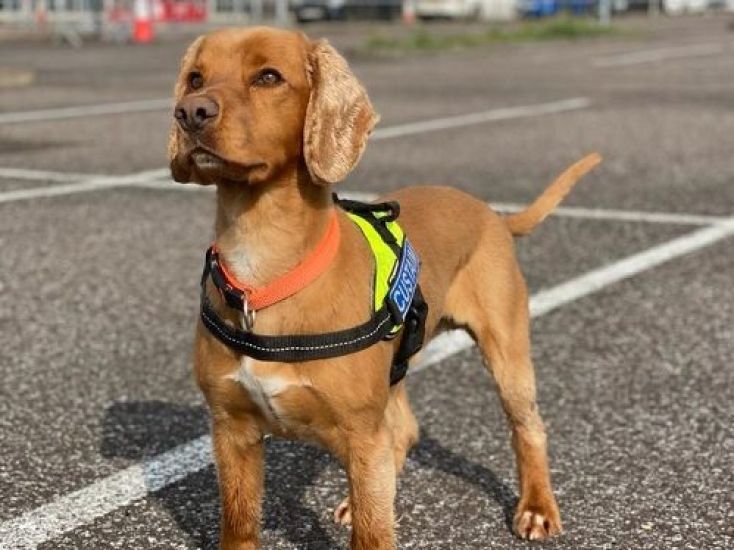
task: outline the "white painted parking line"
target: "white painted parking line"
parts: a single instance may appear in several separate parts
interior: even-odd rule
[[[552,102],[514,107],[495,109],[462,115],[404,124],[376,130],[372,136],[373,140],[385,139],[477,124],[486,122],[545,115],[587,108],[592,104],[589,98],[571,98]],[[6,124],[26,122],[38,122],[112,114],[155,111],[172,108],[171,98],[116,103],[112,103],[17,112],[0,113],[0,124]]]
[[[76,106],[13,112],[0,113],[0,124],[9,124],[35,122],[41,122],[113,114],[136,113],[172,109],[172,98],[167,98],[153,99],[101,104]]]
[[[373,133],[371,140],[381,140],[447,129],[474,125],[482,123],[558,113],[587,108],[592,104],[588,98],[571,98],[558,101],[529,105],[495,109],[456,116],[439,118],[384,128]],[[144,178],[138,177],[140,173],[127,176],[117,176],[69,184],[70,185],[29,189],[0,193],[0,203],[63,195],[82,192],[144,183]],[[158,179],[167,169],[151,171],[148,179]],[[0,124],[3,120],[3,116],[10,116],[14,113],[0,114]],[[80,113],[80,108],[70,108],[70,112]],[[101,109],[106,106],[91,106],[90,109]],[[124,104],[114,104],[119,107]],[[106,108],[113,109],[108,104]]]
[[[169,178],[167,179],[161,179],[145,181],[139,181],[129,184],[131,187],[156,190],[171,191],[171,190],[189,192],[193,191],[198,192],[212,193],[217,190],[215,185],[202,185],[189,183],[184,185]],[[345,190],[339,192],[339,197],[354,200],[370,202],[376,199],[380,196],[376,193]]]
[[[655,63],[666,60],[698,57],[718,54],[726,51],[726,45],[719,43],[706,43],[701,44],[651,49],[637,51],[602,57],[596,59],[592,62],[595,67],[613,67],[634,65],[648,63]]]
[[[640,222],[685,225],[709,225],[725,221],[726,217],[683,213],[659,212],[596,208],[574,207],[562,207],[556,207],[551,216],[564,217],[592,220],[602,220],[628,222]],[[135,187],[163,190],[206,191],[212,192],[215,187],[186,184],[182,185],[170,180],[158,180],[156,181],[143,181],[130,184]],[[362,201],[372,201],[379,198],[381,194],[351,190],[339,191],[340,197]],[[520,203],[488,203],[492,208],[501,212],[515,212],[524,209],[527,205]]]
[[[204,468],[211,463],[210,436],[203,436],[142,463],[134,465],[72,493],[60,497],[50,503],[0,524],[0,549],[24,549],[31,548],[89,523],[94,520]],[[653,268],[671,260],[713,244],[734,234],[734,216],[715,225],[703,228],[598,268],[535,295],[530,300],[531,317],[536,318],[574,301],[592,294],[617,282]],[[463,333],[454,331],[442,335],[432,341],[420,357],[420,362],[410,370],[413,375],[472,345],[472,341]]]
[[[134,465],[18,517],[0,524],[0,546],[3,550],[18,549],[31,549],[62,534],[145,497],[150,492],[159,490],[183,478],[204,468],[211,463],[211,436],[204,436],[170,450],[142,463]]]
[[[131,181],[135,180],[136,176],[129,176],[124,178],[117,178],[113,177],[68,184],[37,188],[15,190],[1,193],[0,196],[0,204],[24,200],[62,196],[103,189],[125,186],[129,185]]]
[[[553,216],[576,218],[591,220],[602,220],[636,222],[688,225],[708,225],[726,221],[726,217],[682,213],[641,211],[613,209],[560,206],[553,211]],[[523,210],[527,205],[516,203],[492,203],[491,206],[498,211],[513,212]]]
[[[124,176],[112,176],[93,179],[86,179],[80,182],[50,186],[10,191],[0,193],[0,204],[24,200],[62,196],[90,191],[135,185],[137,183],[150,181],[168,174],[168,169],[155,169]]]
[[[590,107],[591,103],[589,98],[579,97],[544,103],[495,109],[404,124],[378,129],[370,137],[370,141],[376,141],[435,131],[468,126],[489,122],[546,115],[582,109]],[[149,110],[163,100],[146,101],[81,107],[75,107],[14,113],[0,113],[0,124],[6,121],[30,117],[34,120],[51,120],[55,118],[68,118],[79,116],[87,116],[83,113],[102,114],[130,112],[124,109],[137,109],[141,106]],[[105,176],[68,173],[0,167],[0,178],[32,179],[63,182],[91,178],[108,178]],[[141,182],[136,185],[154,186]],[[166,169],[161,169],[161,174],[168,173]]]
[[[69,184],[4,192],[0,192],[0,204],[24,200],[60,196],[77,193],[122,187],[135,187],[162,190],[195,191],[214,191],[214,186],[202,186],[194,184],[180,184],[168,179],[170,169],[160,168],[124,176],[95,177],[91,175],[84,175],[84,180]],[[683,213],[655,212],[597,208],[571,207],[558,207],[552,214],[553,216],[597,220],[677,224],[682,225],[708,225],[726,221],[725,217]],[[346,198],[367,201],[378,199],[379,194],[348,190],[339,194]],[[490,203],[495,210],[508,212],[521,210],[527,206],[519,203]],[[56,181],[66,181],[64,173],[47,172]],[[0,178],[4,173],[11,174],[14,169],[0,169]],[[29,170],[32,174],[37,172],[40,180],[46,172]]]
[[[671,260],[711,245],[734,234],[734,216],[710,227],[705,227],[650,248],[609,265],[592,271],[549,289],[541,291],[534,296],[531,304],[532,312],[535,316],[543,315],[557,308],[622,280],[653,268]]]
[[[370,138],[373,141],[426,133],[436,131],[469,126],[490,122],[532,117],[578,110],[590,107],[592,103],[590,99],[585,97],[577,97],[556,101],[537,104],[495,109],[472,113],[398,125],[375,130]]]
[[[51,171],[39,170],[16,168],[0,167],[0,179],[8,179],[34,181],[59,182],[78,182],[86,179],[107,177],[99,174],[87,174]]]
[[[530,298],[530,313],[533,318],[539,317],[569,303],[594,293],[613,284],[653,268],[671,260],[703,248],[723,239],[734,235],[734,216],[715,225],[703,228],[640,252],[581,275],[549,289],[542,290]],[[472,346],[473,342],[464,331],[451,331],[437,337],[426,348],[421,357],[421,362],[411,369],[414,374],[454,354]]]
[[[174,181],[169,177],[168,179],[164,179],[144,181],[137,182],[131,185],[131,187],[169,191],[173,190],[189,192],[193,191],[212,192],[216,191],[216,186],[212,185],[201,185],[193,183],[188,183],[184,184]]]

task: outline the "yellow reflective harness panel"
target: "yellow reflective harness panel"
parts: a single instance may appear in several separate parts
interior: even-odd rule
[[[348,216],[358,227],[367,241],[374,258],[375,263],[373,289],[373,310],[378,311],[384,305],[393,280],[395,276],[400,258],[389,244],[385,242],[374,226],[361,215],[347,212]],[[395,239],[398,246],[402,250],[405,238],[404,232],[395,220],[385,222],[385,226]],[[374,212],[373,215],[378,219],[383,218],[389,214],[385,212]],[[403,325],[397,325],[392,329],[393,334],[397,333]]]
[[[397,202],[371,204],[335,198],[336,203],[341,207],[360,230],[367,242],[374,258],[374,269],[372,307],[375,315],[386,310],[390,311],[392,324],[386,331],[385,339],[400,337],[400,343],[394,356],[390,374],[390,385],[399,382],[407,373],[410,358],[422,348],[424,337],[428,306],[424,299],[418,282],[420,267],[420,261],[416,251],[396,220],[401,209]]]

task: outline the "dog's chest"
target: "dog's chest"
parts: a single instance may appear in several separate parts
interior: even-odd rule
[[[302,386],[301,381],[289,374],[276,374],[272,368],[252,358],[245,357],[241,359],[239,367],[230,377],[240,384],[248,393],[253,403],[257,406],[261,413],[269,423],[278,425],[282,427],[287,427],[289,415],[279,403],[279,397],[290,390],[294,390]]]

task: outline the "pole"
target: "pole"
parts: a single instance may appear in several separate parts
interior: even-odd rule
[[[261,24],[263,17],[263,0],[250,0],[250,13],[253,24]]]
[[[611,19],[611,0],[599,0],[599,21],[600,25],[605,26],[609,26]]]
[[[276,0],[275,5],[275,14],[276,26],[284,27],[288,26],[288,0]]]
[[[46,29],[48,13],[47,15],[47,5],[45,0],[37,0],[35,8],[35,18],[37,26],[44,31]]]

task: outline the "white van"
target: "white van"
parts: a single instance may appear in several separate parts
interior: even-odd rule
[[[517,16],[517,0],[414,0],[416,17],[422,18],[480,19],[485,20],[511,20]]]

